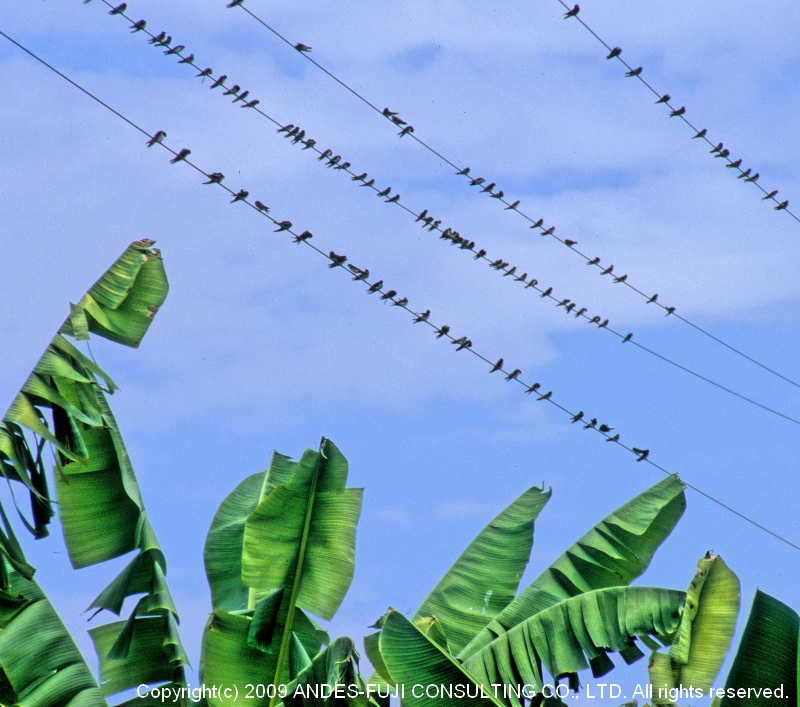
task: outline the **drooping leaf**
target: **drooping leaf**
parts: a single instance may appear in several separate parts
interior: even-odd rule
[[[720,702],[720,707],[760,707],[767,705],[778,707],[797,707],[800,703],[798,692],[798,647],[800,618],[794,610],[766,593],[757,590],[743,636],[725,685],[725,693]]]
[[[434,614],[441,622],[449,644],[455,653],[460,652],[468,642],[514,599],[521,579],[530,557],[533,541],[534,522],[552,494],[533,486],[492,520],[467,548],[437,585],[414,615],[414,619]]]
[[[532,685],[540,691],[545,683],[541,665],[557,680],[566,675],[573,690],[578,688],[577,672],[591,667],[594,677],[602,677],[614,667],[608,653],[616,650],[627,664],[644,656],[633,639],[652,635],[664,642],[670,642],[679,624],[685,596],[681,591],[647,587],[612,587],[583,593],[566,599],[535,614],[498,637],[466,660],[463,665],[483,684]],[[519,706],[521,702],[512,696],[507,703]]]
[[[459,654],[459,658],[466,659],[504,633],[534,615],[563,600],[586,592],[608,587],[627,585],[647,568],[655,551],[671,532],[685,510],[684,484],[675,476],[670,476],[616,510],[581,538],[489,623]]]

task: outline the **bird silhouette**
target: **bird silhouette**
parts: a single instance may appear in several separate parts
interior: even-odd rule
[[[606,442],[618,442],[620,438],[620,434],[618,433],[611,437],[606,438]]]
[[[502,369],[504,362],[503,358],[502,357],[498,359],[498,360],[494,365],[490,371],[490,373],[493,373],[497,371]]]
[[[504,192],[501,190],[497,192],[492,194],[491,195],[492,198],[501,199],[505,196]]]
[[[671,98],[672,97],[668,94],[664,94],[654,103],[658,104],[667,103]]]
[[[294,45],[295,49],[300,52],[303,53],[311,52],[312,48],[311,47],[301,43],[298,43]]]
[[[166,51],[163,53],[166,55],[172,55],[179,54],[185,49],[185,45],[177,45],[174,47],[170,48]]]
[[[774,190],[762,197],[762,200],[768,200],[772,199],[778,194],[778,190]]]
[[[322,161],[327,159],[331,157],[333,155],[333,151],[330,149],[326,149],[326,150],[322,152],[318,158],[317,157],[318,161]]]
[[[466,336],[463,336],[458,339],[454,339],[451,343],[454,345],[459,345],[464,343],[468,340]]]
[[[552,391],[549,391],[549,392],[542,395],[537,398],[538,401],[549,400],[551,399],[552,395]]]
[[[350,179],[353,181],[364,181],[368,175],[366,172],[361,174],[360,175],[354,176]]]
[[[308,240],[313,237],[310,231],[307,230],[302,233],[294,238],[294,242],[299,244],[300,243]]]
[[[716,158],[721,158],[725,159],[726,158],[730,155],[730,151],[728,149],[724,149],[718,153],[715,157]]]
[[[666,315],[664,316],[669,316],[669,315],[674,313],[676,309],[674,306],[668,306],[670,307],[665,307]]]
[[[169,162],[172,164],[185,160],[191,152],[189,149],[184,148]]]
[[[515,281],[518,281],[525,282],[527,278],[527,273],[524,273],[520,275],[516,277],[515,276]]]
[[[395,290],[389,290],[381,296],[380,300],[387,300],[391,299],[398,294]]]
[[[399,115],[399,113],[397,112],[392,111],[388,108],[384,108],[382,112],[383,115],[389,118]]]
[[[391,187],[388,187],[382,191],[378,192],[377,196],[380,197],[387,197],[391,191]]]
[[[565,239],[563,243],[569,247],[573,247],[573,246],[578,244],[578,242],[573,240]]]
[[[631,340],[633,335],[632,333],[628,333],[623,339],[621,343],[623,343],[623,344]]]
[[[605,424],[601,424],[598,429],[601,433],[606,433],[611,431],[615,428],[609,426]]]
[[[470,167],[467,167],[460,170],[455,174],[458,176],[468,176],[470,172]]]
[[[624,283],[627,279],[628,276],[629,275],[625,274],[621,276],[615,276],[614,278],[614,282],[617,283]]]
[[[396,203],[400,200],[400,196],[399,194],[395,194],[394,196],[385,200],[385,203]]]
[[[710,154],[715,154],[721,152],[724,146],[725,145],[721,142],[709,151]]]
[[[400,118],[396,115],[395,115],[390,118],[390,119],[394,124],[398,126],[402,126],[407,124],[407,121],[404,120]]]
[[[580,9],[579,5],[575,4],[573,8],[564,14],[564,19],[567,19],[571,17],[575,17],[579,14],[580,10]]]
[[[369,269],[362,269],[354,265],[350,264],[347,268],[354,274],[353,281],[366,280],[369,276]]]
[[[612,273],[614,268],[613,264],[607,268],[600,272],[601,276],[607,275]]]
[[[222,95],[237,95],[240,89],[240,86],[234,84],[233,86],[224,91]]]
[[[746,171],[742,172],[738,175],[737,174],[737,179],[744,179],[748,177],[752,171],[749,167]]]
[[[254,203],[254,204],[258,210],[265,213],[269,213],[270,209],[270,207],[266,205],[262,202],[258,200],[257,199]],[[310,233],[309,236],[310,238]]]
[[[457,346],[456,351],[459,351],[463,349],[472,347],[473,343],[472,344],[471,340],[468,339],[462,343],[460,343],[458,347]]]
[[[478,260],[486,256],[487,251],[483,249],[480,249],[475,255],[473,259]]]
[[[530,394],[536,392],[541,387],[541,383],[534,383],[526,389],[525,393]]]
[[[549,297],[553,291],[553,287],[549,287],[541,294],[541,298]]]
[[[600,261],[600,257],[595,257],[594,259],[587,261],[587,265],[599,265]]]
[[[146,26],[146,21],[142,19],[131,25],[131,33],[133,33],[144,30]]]
[[[367,292],[368,294],[372,294],[378,291],[382,288],[383,284],[383,280],[379,280],[368,288]]]
[[[754,183],[757,181],[761,174],[757,173],[751,177],[746,178],[744,182],[749,182]]]
[[[571,421],[572,424],[579,422],[584,416],[584,412],[583,411],[579,411],[578,413],[572,416]]]
[[[643,69],[641,66],[637,68],[626,72],[625,76],[628,77],[634,77],[638,76],[642,73]]]
[[[115,15],[124,13],[127,8],[127,4],[126,3],[122,3],[111,10],[108,14],[111,15]]]
[[[516,210],[517,208],[520,204],[520,200],[518,200],[513,203],[507,206],[505,210]]]
[[[686,110],[685,105],[680,108],[675,110],[670,111],[670,117],[679,117],[685,114]]]
[[[329,159],[327,164],[327,168],[329,168],[333,167],[338,164],[341,160],[341,155],[335,155]]]
[[[162,32],[148,40],[148,43],[153,45],[161,43],[166,37],[166,32]]]
[[[241,106],[243,108],[254,108],[260,103],[260,99],[254,99],[249,101]]]
[[[650,451],[649,449],[644,449],[632,448],[632,452],[638,456],[637,463],[645,460],[648,458]]]
[[[363,187],[373,187],[373,186],[375,182],[375,178],[371,178],[371,179],[367,181],[360,185],[358,186]]]
[[[567,313],[571,313],[572,311],[576,306],[577,305],[573,302],[569,302],[571,303],[566,306],[565,310]]]
[[[436,337],[437,339],[441,338],[449,333],[450,329],[451,328],[447,325],[443,325],[443,326],[439,328],[436,332]]]
[[[515,369],[515,370],[506,376],[505,380],[507,381],[516,380],[522,372],[521,369]]]
[[[599,324],[598,323],[598,328],[606,328],[608,325],[610,320],[606,319]]]
[[[591,324],[595,324],[600,322],[600,316],[593,316],[589,322]]]
[[[147,143],[147,147],[150,147],[156,144],[161,144],[167,135],[166,131],[158,130]]]
[[[209,76],[213,73],[213,69],[209,67],[199,72],[195,77],[199,77],[204,78]]]
[[[249,191],[242,189],[234,195],[234,197],[230,203],[232,203],[245,200],[249,195]]]
[[[493,182],[480,189],[481,193],[486,192],[492,192],[492,191],[496,185],[494,182]]]
[[[329,257],[331,261],[328,267],[333,268],[341,266],[346,262],[347,258],[346,256],[337,254],[333,251],[329,251]]]
[[[647,300],[647,304],[652,303],[656,303],[659,295],[657,293],[653,295]]]
[[[726,165],[726,169],[727,168],[735,169],[740,167],[742,163],[742,159],[739,159]]]
[[[556,227],[552,226],[547,229],[542,231],[542,236],[548,236],[553,235]]]
[[[292,227],[292,223],[289,221],[285,220],[285,221],[280,222],[276,225],[280,226],[273,232],[279,232],[283,231],[288,230]]]
[[[225,80],[227,79],[227,75],[222,75],[216,79],[210,86],[210,89],[214,89],[218,87],[219,86],[224,85]]]
[[[430,315],[430,308],[424,312],[418,315],[413,321],[415,323],[421,323],[425,322],[429,319]]]
[[[244,0],[233,0],[225,6],[228,8],[231,8],[242,5],[242,4]]]
[[[402,129],[398,134],[400,138],[413,132],[414,132],[414,130],[413,126],[409,125],[408,125]]]
[[[607,56],[606,59],[609,60],[614,58],[620,56],[622,49],[619,47],[614,47]]]
[[[584,429],[588,429],[596,427],[598,421],[596,418],[592,418],[588,423],[584,424]]]
[[[789,202],[790,201],[786,200],[781,202],[776,206],[773,208],[776,210],[784,210],[788,208]]]
[[[477,186],[482,184],[485,182],[485,178],[480,177],[480,178],[471,179],[470,182],[470,186]]]
[[[587,308],[585,307],[581,307],[575,314],[575,318],[579,318],[584,315],[587,310]]]
[[[240,101],[245,101],[249,95],[249,91],[245,90],[236,97],[233,102],[234,104]]]
[[[186,57],[184,57],[177,63],[182,64],[193,64],[195,59],[194,54],[190,54]]]
[[[707,129],[703,128],[694,135],[692,139],[698,139],[703,138],[705,137],[707,133]]]

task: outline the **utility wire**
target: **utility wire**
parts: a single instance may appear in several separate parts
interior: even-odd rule
[[[625,76],[637,78],[657,99],[656,104],[661,104],[670,110],[670,117],[677,117],[695,133],[691,139],[699,139],[713,148],[710,152],[716,158],[723,158],[726,167],[732,169],[738,178],[755,185],[764,195],[762,200],[773,202],[775,211],[784,211],[800,224],[800,218],[788,208],[789,201],[777,199],[778,190],[769,190],[763,187],[758,181],[760,173],[753,174],[752,168],[744,169],[742,165],[742,159],[734,160],[730,158],[730,150],[725,148],[722,142],[715,144],[713,140],[709,138],[707,129],[701,129],[690,122],[686,115],[685,105],[678,108],[670,102],[672,97],[668,94],[657,91],[643,76],[643,67],[632,68],[621,56],[621,47],[610,47],[579,15],[580,9],[577,4],[571,8],[562,0],[557,0],[567,11],[563,19],[575,18],[609,53],[606,59],[616,59],[628,70]]]
[[[159,48],[166,47],[164,55],[177,57],[180,63],[200,72],[195,76],[211,82],[211,89],[218,88],[225,91],[221,95],[234,95],[233,105],[241,101],[242,107],[251,109],[278,127],[277,133],[284,133],[284,138],[291,138],[292,144],[303,144],[302,150],[310,150],[318,156],[317,161],[327,160],[327,168],[333,167],[335,171],[343,171],[350,175],[352,181],[361,182],[358,186],[366,186],[387,202],[399,207],[422,224],[423,230],[440,233],[439,239],[447,240],[474,255],[475,261],[484,261],[504,277],[513,276],[513,282],[524,282],[526,290],[532,288],[540,295],[540,299],[548,299],[574,316],[607,331],[625,343],[632,341],[633,333],[624,334],[610,327],[608,319],[588,313],[588,308],[579,306],[569,298],[561,298],[553,294],[553,288],[540,285],[538,279],[527,280],[527,272],[517,275],[517,267],[502,259],[489,258],[485,249],[478,249],[474,241],[467,240],[451,228],[442,228],[442,220],[437,220],[425,210],[418,213],[401,202],[399,193],[389,197],[392,188],[382,189],[375,185],[374,177],[367,182],[368,173],[357,174],[351,163],[330,149],[322,150],[315,139],[306,136],[306,131],[293,124],[283,124],[259,107],[261,101],[252,97],[250,91],[244,90],[228,78],[227,74],[216,75],[210,67],[202,69],[195,56],[182,45],[169,46],[173,37],[166,37],[166,32],[156,35],[148,29],[145,20],[134,21],[124,10],[114,6],[107,0],[100,1],[111,9],[110,14],[117,15],[131,23],[131,32],[149,37],[149,43]],[[637,342],[632,342],[636,347],[683,372],[757,407],[800,426],[799,420],[759,402],[705,376]],[[627,279],[627,274],[613,276],[615,282],[621,283]],[[567,239],[566,244],[572,248],[578,243]],[[613,266],[601,274],[612,274]],[[513,203],[508,209],[517,206]]]
[[[347,258],[332,251],[328,253],[309,242],[313,235],[308,230],[298,234],[289,220],[279,221],[270,214],[270,208],[258,200],[250,200],[248,191],[242,189],[237,192],[222,183],[223,174],[214,172],[207,172],[188,159],[192,151],[186,148],[176,150],[165,144],[166,133],[162,131],[151,134],[134,122],[68,77],[0,29],[0,35],[41,64],[55,73],[148,138],[147,146],[160,146],[174,156],[170,163],[185,163],[208,180],[204,183],[220,187],[233,197],[230,203],[243,203],[278,227],[274,232],[285,232],[293,237],[296,243],[302,243],[326,259],[330,268],[339,270],[353,275],[352,280],[365,282],[369,287],[367,293],[381,293],[381,300],[390,301],[413,317],[416,323],[423,323],[435,331],[438,338],[447,338],[451,344],[457,345],[456,351],[466,350],[485,363],[492,366],[490,373],[501,372],[506,375],[506,379],[524,387],[526,393],[538,393],[542,385],[538,383],[528,384],[520,379],[521,372],[518,368],[510,372],[504,367],[502,358],[493,364],[491,359],[475,350],[467,336],[456,338],[449,333],[450,327],[446,325],[438,326],[429,321],[430,311],[417,312],[408,307],[408,299],[404,297],[399,298],[395,290],[384,290],[383,281],[367,282],[368,270],[353,266],[344,267]],[[666,474],[678,476],[650,459],[650,450],[629,446],[621,442],[619,433],[611,437],[612,428],[598,423],[594,418],[584,425],[584,429],[590,429],[637,457],[637,462],[644,462]],[[683,482],[690,488],[719,506],[792,548],[800,551],[800,546],[694,485]],[[576,413],[552,398],[553,391],[538,395],[537,400],[547,402],[571,417],[573,424],[586,419],[583,410]]]
[[[227,6],[241,8],[257,22],[289,46],[296,50],[306,59],[366,105],[397,126],[405,126],[401,131],[401,136],[408,135],[420,145],[457,171],[458,175],[466,176],[474,186],[483,183],[487,180],[480,177],[480,183],[470,177],[470,167],[460,167],[414,133],[412,128],[394,112],[386,108],[382,110],[341,79],[308,55],[310,48],[305,45],[293,43],[243,4],[243,0],[232,0]],[[761,362],[682,316],[676,314],[675,307],[667,307],[652,296],[626,280],[624,284],[628,289],[660,307],[695,330],[767,372],[798,388],[800,383]],[[534,219],[518,207],[510,210],[518,214],[531,224],[531,228],[541,230],[543,236],[549,236],[563,245],[567,245],[565,239],[555,235],[555,227],[544,228],[543,218]],[[599,257],[591,258],[576,248],[568,246],[571,251],[577,254],[589,264],[603,270]],[[511,202],[501,197],[498,201],[510,207]]]

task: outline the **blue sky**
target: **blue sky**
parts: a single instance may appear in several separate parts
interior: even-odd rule
[[[246,475],[265,468],[273,449],[296,456],[324,435],[334,440],[351,461],[351,484],[366,487],[356,578],[332,631],[359,636],[390,605],[412,613],[454,558],[492,516],[531,484],[552,484],[555,495],[538,522],[530,579],[603,516],[663,476],[503,379],[478,360],[449,346],[397,308],[383,305],[313,252],[272,231],[270,225],[158,149],[146,150],[143,137],[7,43],[0,44],[3,193],[0,226],[5,261],[0,286],[4,340],[0,396],[8,405],[69,308],[132,239],[152,236],[163,251],[173,290],[139,352],[93,342],[93,352],[123,389],[111,400],[126,436],[148,507],[170,561],[170,577],[194,666],[209,602],[202,566],[203,540],[218,502]],[[762,200],[655,100],[576,23],[563,21],[557,0],[538,3],[306,2],[248,0],[246,5],[373,101],[401,112],[422,139],[497,185],[538,217],[699,325],[791,378],[797,373],[800,225]],[[278,137],[270,123],[201,86],[191,70],[151,47],[96,0],[86,7],[76,1],[8,4],[0,13],[0,27],[150,131],[166,130],[171,147],[189,147],[197,165],[270,205],[274,216],[313,232],[316,246],[346,255],[458,335],[467,334],[477,350],[553,390],[557,402],[614,426],[626,444],[650,449],[653,460],[798,543],[797,426],[716,390],[583,323],[417,227],[409,216]],[[725,350],[586,266],[563,246],[536,233],[391,127],[240,11],[214,3],[131,1],[128,12],[186,45],[200,64],[229,75],[281,123],[293,123],[395,192],[414,210],[428,209],[461,234],[603,316],[650,348],[792,417],[800,417],[800,391]],[[687,113],[687,117],[799,208],[797,39],[800,10],[783,2],[698,4],[681,0],[643,10],[640,3],[585,1],[580,16]],[[744,616],[757,586],[796,607],[800,554],[689,491],[687,513],[640,583],[685,588],[706,549],[720,553],[742,579]],[[109,566],[71,573],[57,537],[25,546],[68,624],[83,631],[81,612],[115,573]],[[618,677],[645,680],[643,661]]]

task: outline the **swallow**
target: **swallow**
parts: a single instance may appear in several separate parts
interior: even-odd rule
[[[632,448],[632,452],[638,456],[637,462],[643,461],[647,459],[651,450],[643,449]]]
[[[191,152],[189,149],[184,148],[169,162],[172,164],[185,160]]]
[[[619,47],[614,47],[607,56],[606,59],[609,60],[614,58],[620,56],[622,49]]]
[[[578,244],[578,242],[573,240],[565,239],[563,243],[569,247],[572,247]]]
[[[593,316],[589,322],[591,324],[595,324],[600,322],[600,316]]]
[[[424,209],[417,217],[415,221],[416,222],[422,221],[423,220],[427,217],[428,213],[427,209]]]
[[[614,279],[614,283],[624,283],[627,279],[628,276],[629,275],[625,274],[621,276],[615,276]]]
[[[482,184],[485,182],[485,178],[479,177],[481,178],[475,178],[470,180],[470,186],[477,186]]]
[[[159,35],[155,36],[148,40],[149,45],[150,44],[158,44],[162,42],[166,37],[166,32],[161,32]]]
[[[599,257],[595,257],[595,258],[589,261],[587,261],[587,265],[599,265],[600,261],[600,259]]]
[[[772,199],[778,194],[778,190],[774,190],[762,198],[762,200],[767,200]]]
[[[391,191],[391,187],[387,187],[387,188],[377,193],[378,198],[379,197],[387,197]]]
[[[487,192],[492,192],[492,191],[496,185],[494,182],[493,182],[488,185],[484,186],[480,191],[482,192],[480,193]]]
[[[217,172],[207,175],[210,179],[202,184],[217,184],[221,183],[224,178],[224,174]]]
[[[326,166],[329,168],[336,166],[341,160],[341,155],[335,155],[329,159]]]
[[[540,218],[529,227],[532,229],[541,228],[543,224],[543,220],[544,219]]]
[[[709,151],[710,154],[715,154],[721,152],[724,146],[725,145],[721,142]]]
[[[470,172],[470,167],[466,167],[456,173],[457,176],[468,176]]]
[[[786,210],[789,204],[789,200],[785,200],[774,207],[774,210]]]
[[[322,161],[329,158],[333,155],[333,151],[331,149],[327,149],[323,152],[322,152],[318,158],[317,157],[318,161]]]
[[[512,204],[506,207],[505,210],[516,210],[517,208],[520,204],[520,200],[517,200]]]
[[[474,344],[468,339],[462,343],[460,343],[458,347],[457,346],[456,351],[459,351],[465,348],[470,348]]]
[[[314,236],[307,230],[294,238],[294,242],[299,244],[300,243],[308,240]]]
[[[493,373],[497,371],[502,369],[504,362],[503,358],[501,357],[494,365],[492,369],[491,368],[490,373]]]
[[[407,124],[407,121],[405,121],[400,118],[396,115],[390,118],[390,119],[394,124],[398,126],[402,126]]]
[[[527,273],[523,273],[523,274],[516,277],[515,276],[515,281],[520,281],[525,282],[527,279]]]
[[[583,411],[579,411],[578,413],[572,416],[571,421],[572,424],[579,422],[584,416],[584,412]]]
[[[372,294],[378,291],[382,288],[383,284],[383,280],[379,280],[368,288],[367,292],[368,294]]]
[[[424,312],[418,315],[413,321],[415,323],[420,323],[427,322],[430,316],[430,308]]]
[[[527,284],[525,289],[532,287],[534,287],[538,284],[538,280],[534,279],[533,277]]]
[[[549,400],[551,400],[550,399],[552,395],[552,391],[549,391],[549,392],[542,395],[537,398],[538,401]]]
[[[243,1],[244,0],[232,0],[231,2],[227,4],[226,8],[233,8],[233,7],[242,5]]]
[[[293,138],[292,140],[293,144],[298,144],[296,143],[302,142],[305,137],[306,133],[305,130],[301,129]]]
[[[573,17],[577,17],[580,11],[580,7],[576,4],[573,8],[564,14],[564,19],[567,19]]]
[[[486,256],[487,251],[484,249],[480,249],[475,255],[473,259],[478,260]]]
[[[700,139],[705,137],[707,133],[707,129],[703,128],[694,135],[692,139]]]
[[[579,318],[584,315],[588,308],[582,307],[575,314],[575,318]]]
[[[372,178],[370,180],[363,183],[364,184],[358,185],[361,187],[373,187],[375,180],[376,179]]]
[[[553,287],[549,287],[541,294],[541,298],[549,297],[553,291]]]
[[[434,220],[430,225],[428,229],[430,232],[434,231],[438,229],[442,221],[440,220]]]
[[[165,36],[167,37],[161,39],[153,44],[156,46],[169,46],[172,40],[172,36]]]
[[[333,251],[329,251],[329,257],[331,261],[328,267],[333,268],[343,265],[346,261],[347,257],[343,255],[338,255]]]
[[[685,114],[686,110],[685,106],[682,106],[681,108],[674,110],[671,111],[669,117],[679,117]]]
[[[292,124],[288,124],[284,126],[277,129],[276,132],[279,133],[284,132],[288,134],[291,131],[296,127]]]
[[[535,383],[528,387],[525,392],[526,394],[530,394],[539,391],[537,390],[541,387],[541,383]]]
[[[601,424],[598,429],[601,433],[607,433],[613,430],[614,428],[609,426],[605,424]]]
[[[504,192],[501,190],[497,192],[492,194],[491,195],[492,198],[501,199],[505,196]]]
[[[671,98],[672,97],[668,94],[664,94],[654,103],[658,104],[667,103]]]
[[[573,302],[572,302],[565,308],[566,313],[571,313],[572,311],[576,306],[577,305]]]
[[[391,111],[388,107],[383,109],[382,114],[387,117],[390,118],[399,115],[399,113],[397,112]]]
[[[599,324],[598,323],[598,328],[606,328],[608,325],[610,320],[606,319],[604,321]]]
[[[380,300],[388,300],[393,298],[393,297],[397,295],[397,292],[393,290],[389,290],[381,296]]]
[[[623,344],[631,340],[633,335],[632,333],[628,333],[623,339],[621,343],[623,343]]]
[[[522,372],[521,369],[515,369],[515,370],[506,376],[505,380],[507,381],[516,380]]]
[[[315,139],[309,139],[304,141],[304,147],[301,149],[305,150],[313,147],[317,144]]]
[[[196,77],[204,78],[209,76],[213,73],[213,69],[209,67],[197,73]]]
[[[400,197],[399,193],[397,194],[396,194],[392,197],[385,200],[385,203],[396,203],[399,201]]]
[[[225,91],[222,95],[237,95],[240,90],[240,86],[238,85],[234,85]]]
[[[558,307],[565,306],[572,300],[568,299],[564,299],[556,305]]]
[[[669,306],[671,307],[666,307],[665,309],[667,313],[665,316],[669,316],[670,314],[674,313],[676,308],[673,306]]]
[[[181,64],[193,64],[195,59],[194,54],[190,54],[190,55],[181,59],[178,63]]]
[[[516,266],[512,266],[510,269],[504,272],[503,277],[514,275],[516,272]]]
[[[254,203],[254,204],[258,210],[265,213],[269,213],[270,209],[270,207],[269,207],[262,202],[258,200],[257,199]]]
[[[166,131],[158,130],[147,143],[147,147],[150,147],[156,144],[161,144],[167,135]]]
[[[647,304],[652,303],[656,303],[659,295],[657,293],[653,295],[647,300]]]
[[[144,30],[146,26],[146,21],[142,19],[131,25],[131,33],[133,33]]]
[[[311,47],[301,43],[294,44],[294,48],[298,51],[302,53],[307,53],[312,51]]]
[[[211,84],[210,89],[214,90],[213,89],[219,86],[224,85],[225,80],[227,79],[227,75],[222,75],[219,77]]]
[[[273,232],[279,232],[283,231],[288,230],[292,227],[292,223],[289,221],[284,221],[280,222],[276,225],[280,226]]]
[[[737,175],[737,179],[743,179],[748,177],[752,171],[750,167],[747,170]]]
[[[553,235],[555,230],[555,226],[552,226],[547,229],[542,231],[542,236],[548,236]]]
[[[232,203],[244,200],[249,196],[249,192],[245,189],[241,189],[234,197],[230,203]]]
[[[739,159],[726,165],[726,168],[731,168],[735,169],[740,167],[742,163],[742,159]]]
[[[642,73],[643,69],[641,66],[637,68],[626,72],[625,76],[628,77],[634,77],[638,76]]]
[[[728,149],[724,149],[716,155],[716,158],[726,158],[730,155],[730,151]]]
[[[336,165],[334,168],[336,172],[336,170],[347,170],[351,165],[350,161],[346,161]]]
[[[611,437],[606,438],[606,442],[618,442],[620,438],[620,434],[618,433]]]
[[[398,133],[398,134],[400,138],[413,132],[414,132],[414,130],[413,126],[409,125],[405,127]]]
[[[454,339],[451,343],[454,345],[459,345],[466,342],[468,340],[466,336],[464,336],[458,339]]]
[[[447,325],[443,325],[443,326],[436,330],[436,337],[437,339],[441,338],[446,335],[447,335],[451,328]]]
[[[603,276],[609,274],[611,274],[614,268],[613,264],[607,268],[600,273],[602,277]]]
[[[584,429],[588,429],[596,427],[598,421],[596,418],[592,418],[589,422],[584,425]]]
[[[166,51],[163,53],[166,55],[180,54],[185,48],[185,46],[183,45],[177,45],[174,47],[170,48]]]
[[[260,103],[260,99],[253,99],[242,105],[241,107],[246,109],[249,108],[254,108]]]
[[[249,90],[245,90],[234,99],[233,102],[234,104],[239,101],[243,101],[247,98],[249,94]]]
[[[751,177],[746,178],[744,182],[749,182],[754,183],[757,181],[761,174],[757,173]]]
[[[114,15],[120,14],[124,13],[127,8],[127,4],[126,3],[122,3],[116,7],[111,10],[108,14],[113,16]]]
[[[362,269],[352,264],[348,265],[348,269],[354,274],[353,281],[366,280],[369,276],[369,270]]]

